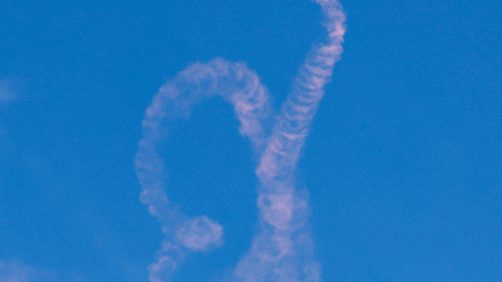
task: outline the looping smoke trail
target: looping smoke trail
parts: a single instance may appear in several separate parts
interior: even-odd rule
[[[165,192],[164,165],[162,160],[157,151],[157,144],[166,138],[166,133],[164,129],[166,121],[189,115],[191,107],[203,98],[218,95],[233,105],[236,114],[240,122],[240,133],[251,141],[254,149],[258,154],[264,147],[266,134],[262,126],[264,120],[270,116],[267,93],[264,87],[260,83],[256,74],[247,69],[244,64],[231,63],[218,58],[206,64],[195,64],[189,67],[163,86],[154,98],[152,103],[147,110],[143,123],[143,137],[140,141],[135,163],[138,177],[142,188],[140,199],[143,204],[147,205],[150,213],[160,221],[165,238],[162,248],[159,252],[157,261],[150,266],[150,281],[163,281],[171,276],[178,264],[188,251],[205,251],[223,244],[223,228],[216,222],[204,216],[189,218],[170,203]]]
[[[259,82],[258,76],[243,64],[216,59],[206,64],[197,63],[184,70],[160,89],[147,109],[143,123],[143,137],[140,141],[135,164],[142,191],[140,201],[147,206],[150,213],[160,221],[165,238],[156,260],[149,268],[149,278],[151,282],[170,280],[178,265],[189,252],[207,251],[223,244],[223,229],[221,225],[205,216],[190,218],[170,203],[164,189],[164,164],[157,151],[157,144],[165,139],[166,122],[176,118],[188,116],[192,107],[203,98],[219,95],[233,106],[240,123],[240,133],[249,139],[259,159],[256,173],[260,181],[257,205],[260,212],[257,233],[250,250],[237,265],[231,278],[236,281],[285,281],[321,281],[320,267],[313,257],[313,246],[308,226],[308,204],[306,192],[295,188],[295,172],[300,153],[319,103],[324,94],[323,87],[330,79],[333,66],[340,58],[345,27],[345,15],[337,0],[315,0],[321,7],[325,15],[326,38],[311,50],[299,72],[291,93],[283,105],[270,135],[264,128],[264,121],[272,118],[266,90]]]

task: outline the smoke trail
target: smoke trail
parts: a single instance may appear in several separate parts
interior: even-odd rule
[[[265,89],[260,83],[258,77],[243,64],[227,62],[221,59],[216,59],[206,64],[195,64],[180,73],[172,80],[162,87],[147,110],[143,123],[143,137],[140,141],[135,163],[138,177],[143,190],[140,197],[142,203],[148,206],[149,212],[160,221],[165,238],[163,245],[158,254],[157,261],[149,267],[150,281],[164,281],[172,276],[178,264],[189,251],[204,251],[221,245],[223,238],[223,228],[217,223],[205,216],[189,218],[178,209],[170,203],[165,193],[164,170],[164,164],[157,151],[157,144],[164,139],[166,134],[164,128],[165,122],[176,118],[189,116],[191,107],[205,97],[220,96],[233,105],[236,114],[240,122],[240,133],[249,139],[257,154],[261,152],[265,143],[266,133],[262,127],[263,121],[270,116],[267,93]]]
[[[239,264],[235,272],[236,281],[320,281],[320,268],[313,258],[312,244],[307,225],[308,207],[305,195],[300,195],[299,191],[294,187],[294,180],[296,165],[311,123],[317,109],[318,105],[324,94],[323,87],[329,80],[332,73],[332,68],[341,55],[343,38],[345,31],[345,16],[338,2],[334,0],[318,0],[326,16],[327,39],[312,50],[300,70],[299,75],[294,84],[292,92],[283,105],[280,114],[257,169],[257,174],[262,184],[259,191],[258,205],[260,212],[260,228],[258,236],[254,240],[251,251],[247,255]]]
[[[308,227],[308,206],[306,192],[295,189],[294,177],[298,158],[319,103],[324,94],[323,87],[329,81],[333,67],[342,52],[345,16],[337,0],[315,0],[322,8],[326,18],[325,26],[328,34],[325,40],[312,49],[300,71],[291,93],[282,107],[271,134],[266,131],[263,124],[271,115],[266,92],[255,73],[247,69],[245,65],[216,59],[206,64],[193,64],[162,87],[147,110],[143,123],[143,134],[136,157],[136,169],[142,189],[141,202],[148,206],[149,212],[160,221],[165,238],[156,260],[149,268],[150,282],[170,280],[178,265],[189,252],[204,251],[220,246],[223,241],[223,228],[216,222],[204,216],[190,218],[170,203],[165,193],[164,164],[156,149],[158,143],[166,138],[165,123],[171,119],[188,116],[192,106],[205,97],[221,96],[233,106],[240,123],[240,133],[249,139],[255,151],[260,158],[256,172],[260,182],[257,204],[260,212],[256,236],[252,243],[251,249],[237,265],[231,279],[241,281],[321,281],[320,267],[313,258],[313,246]]]

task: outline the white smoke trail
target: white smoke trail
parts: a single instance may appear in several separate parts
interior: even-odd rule
[[[204,216],[189,218],[170,203],[165,193],[164,172],[164,167],[162,159],[156,151],[157,144],[165,138],[164,123],[174,118],[187,116],[195,103],[203,98],[218,95],[233,105],[236,114],[240,122],[240,133],[249,138],[257,154],[261,152],[265,143],[266,133],[262,126],[264,119],[268,118],[270,114],[266,92],[255,73],[249,71],[244,64],[231,63],[218,58],[206,64],[194,64],[179,74],[171,81],[162,87],[147,110],[143,123],[143,137],[139,144],[136,160],[136,168],[138,177],[143,190],[141,194],[141,202],[148,206],[149,212],[161,222],[165,239],[162,248],[159,252],[157,261],[150,266],[150,281],[164,281],[172,276],[178,264],[188,251],[204,251],[221,245],[223,236],[223,229],[219,224]]]
[[[337,0],[315,0],[322,8],[326,18],[327,38],[310,52],[295,82],[292,92],[283,105],[270,137],[263,126],[265,120],[270,118],[270,109],[266,92],[255,73],[247,69],[245,65],[216,59],[206,64],[193,64],[160,89],[146,113],[143,123],[143,137],[139,144],[136,160],[136,169],[142,188],[141,201],[148,206],[149,212],[160,221],[165,238],[155,263],[150,265],[149,272],[151,282],[170,280],[178,265],[189,251],[205,251],[221,245],[223,238],[223,227],[205,216],[189,218],[170,203],[165,193],[163,160],[156,151],[157,144],[165,138],[164,123],[174,118],[187,116],[195,103],[205,97],[219,95],[232,104],[240,123],[240,133],[249,139],[260,159],[256,173],[261,183],[257,203],[260,213],[257,235],[248,254],[239,262],[232,276],[234,281],[321,281],[320,267],[313,258],[313,246],[308,227],[308,206],[306,193],[295,189],[294,181],[296,165],[318,105],[324,94],[323,87],[330,79],[333,66],[340,57],[345,29],[345,16]]]
[[[326,41],[313,49],[308,56],[293,87],[292,92],[283,105],[278,119],[260,161],[257,171],[261,184],[259,192],[258,205],[260,212],[260,228],[258,236],[254,240],[252,249],[239,264],[235,272],[236,281],[321,281],[320,268],[313,258],[312,244],[307,226],[307,201],[294,186],[294,180],[296,165],[311,123],[317,109],[318,105],[324,94],[323,87],[329,81],[334,64],[340,58],[345,27],[345,16],[338,2],[334,0],[318,0],[326,16],[326,26],[328,33]]]

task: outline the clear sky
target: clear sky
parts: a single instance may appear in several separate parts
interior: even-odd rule
[[[152,262],[163,238],[159,224],[139,201],[140,188],[134,165],[144,111],[161,85],[191,63],[219,57],[244,62],[257,73],[277,108],[290,91],[292,81],[312,44],[323,35],[321,9],[309,0],[103,1],[52,1],[4,0],[0,2],[0,281],[33,282],[44,281],[147,281],[147,266]],[[350,1],[341,1],[347,14],[347,32],[342,56],[316,116],[299,164],[298,183],[310,192],[312,237],[325,281],[500,281],[502,277],[502,59],[501,0]],[[168,196],[189,215],[205,214],[221,223],[225,230],[225,245],[211,252],[191,255],[178,270],[174,281],[217,281],[230,270],[249,248],[257,219],[255,161],[247,141],[238,134],[238,122],[229,105],[213,98],[194,109],[190,119],[174,123],[161,152],[167,166]]]

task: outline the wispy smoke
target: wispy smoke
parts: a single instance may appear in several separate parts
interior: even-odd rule
[[[260,211],[258,229],[250,250],[237,265],[230,279],[236,281],[321,281],[320,268],[313,255],[313,243],[309,233],[307,193],[295,188],[295,172],[299,156],[318,106],[324,94],[323,87],[330,79],[333,66],[340,57],[345,29],[345,16],[337,0],[315,0],[322,8],[326,18],[325,25],[327,36],[311,50],[295,82],[291,93],[283,105],[271,132],[266,130],[264,121],[271,120],[272,114],[268,101],[266,89],[262,86],[256,74],[241,63],[233,63],[220,59],[213,60],[206,64],[194,64],[183,71],[162,87],[147,110],[143,123],[143,137],[140,142],[136,158],[136,169],[142,189],[141,202],[148,206],[148,211],[160,221],[165,238],[156,260],[149,268],[150,282],[171,280],[178,266],[189,252],[206,251],[221,246],[223,242],[223,226],[205,216],[189,218],[170,202],[165,192],[164,163],[157,151],[157,145],[167,137],[166,122],[176,118],[188,116],[194,104],[206,97],[220,96],[233,106],[240,123],[240,133],[249,139],[259,159],[256,173],[260,181],[257,205]]]
[[[64,277],[56,274],[56,273],[30,266],[16,259],[11,259],[7,260],[0,260],[0,281],[3,282],[58,282],[63,281],[82,282],[83,280],[78,277]]]
[[[13,88],[12,82],[9,80],[4,79],[4,80],[0,79],[0,137],[5,133],[2,125],[3,123],[2,118],[3,120],[3,115],[2,117],[4,107],[3,106],[8,104],[14,100],[15,98],[15,92]]]
[[[0,80],[0,104],[5,103],[12,101],[15,97],[15,94],[13,89],[12,84],[9,80]]]
[[[26,282],[31,281],[32,276],[34,271],[31,268],[16,261],[0,261],[0,281],[7,282]]]

